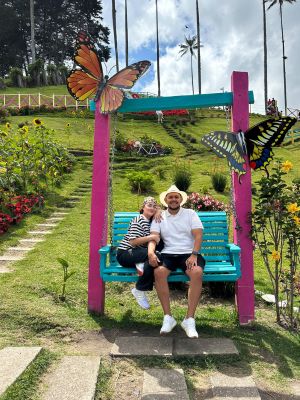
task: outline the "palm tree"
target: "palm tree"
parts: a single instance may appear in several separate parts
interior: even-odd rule
[[[126,64],[126,68],[128,65],[128,26],[127,9],[127,0],[125,0],[125,52]]]
[[[116,15],[115,0],[112,0],[112,20],[113,24],[114,42],[115,51],[116,63],[116,67],[117,71],[119,71],[119,67],[118,52],[117,37],[116,20]]]
[[[267,42],[266,23],[266,10],[265,5],[268,0],[262,0],[263,8],[263,27],[264,47],[264,96],[265,112],[266,116],[267,114],[267,109],[268,95],[268,91],[267,62]]]
[[[194,87],[193,72],[193,68],[192,59],[195,54],[194,49],[195,51],[198,47],[197,37],[195,36],[190,37],[189,35],[189,37],[185,37],[185,43],[179,45],[179,47],[182,49],[178,52],[182,56],[188,53],[189,51],[190,55],[190,65],[191,71],[192,87],[192,91],[194,95]]]
[[[200,47],[202,46],[198,46],[197,48],[197,52],[198,70],[198,87],[199,93],[200,95],[202,90],[201,87],[201,64],[200,51]],[[199,7],[198,0],[196,0],[196,11],[197,29],[197,43],[200,43],[200,30],[199,11]]]
[[[268,10],[276,4],[278,3],[280,8],[279,10],[280,12],[281,29],[282,43],[282,48],[283,68],[284,90],[284,97],[285,115],[287,115],[287,100],[286,81],[286,73],[285,62],[287,58],[285,55],[285,46],[284,42],[283,25],[283,19],[282,8],[284,3],[288,3],[291,4],[297,1],[295,0],[269,0],[272,1],[269,7],[268,6]]]
[[[156,41],[157,59],[157,73],[158,91],[158,96],[159,98],[161,93],[160,88],[160,60],[159,37],[158,18],[158,9],[157,0],[155,0],[156,12]]]

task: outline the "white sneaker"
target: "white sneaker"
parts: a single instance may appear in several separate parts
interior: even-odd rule
[[[142,276],[144,272],[144,263],[137,263],[136,266],[137,272],[139,276]]]
[[[134,287],[131,291],[137,302],[143,309],[148,309],[150,308],[150,304],[149,304],[148,300],[144,291],[141,291],[135,288]]]
[[[198,338],[198,334],[196,330],[195,323],[195,319],[191,317],[190,318],[184,319],[181,324],[181,326],[184,330],[189,338]]]
[[[175,319],[171,316],[169,315],[165,315],[163,320],[163,324],[161,330],[160,329],[160,334],[163,335],[171,332],[176,325],[177,323]]]

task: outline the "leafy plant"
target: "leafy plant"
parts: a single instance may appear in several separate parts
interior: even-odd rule
[[[179,163],[178,160],[175,165],[175,171],[173,177],[173,181],[179,190],[184,191],[186,192],[191,184],[192,180],[192,175],[191,170],[188,164],[184,162]]]
[[[63,277],[62,292],[60,296],[59,297],[61,301],[65,301],[66,299],[66,284],[69,278],[75,274],[76,273],[75,271],[69,272],[68,273],[69,265],[69,264],[65,259],[61,258],[57,258],[57,260],[61,265],[63,269]]]
[[[300,191],[298,185],[288,186],[285,181],[285,177],[292,167],[292,163],[286,160],[283,164],[277,162],[269,177],[264,177],[257,183],[258,187],[258,198],[256,206],[252,213],[252,237],[261,254],[270,278],[275,298],[276,316],[277,322],[292,330],[300,329],[300,314],[295,312],[295,306],[300,305],[299,299],[300,295],[300,278],[298,269],[300,258],[299,250],[300,246],[300,207],[297,203],[299,200]]]
[[[227,177],[221,173],[219,172],[215,172],[211,177],[211,181],[214,189],[218,192],[223,193],[227,184]]]
[[[134,192],[141,193],[153,192],[154,180],[151,174],[150,173],[138,172],[132,172],[127,174],[127,177],[131,186],[131,190]]]

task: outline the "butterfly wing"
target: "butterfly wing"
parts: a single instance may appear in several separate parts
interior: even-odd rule
[[[235,133],[219,131],[215,131],[210,133],[203,136],[201,142],[206,146],[212,149],[218,157],[223,158],[227,158],[227,160],[229,167],[240,175],[246,173],[244,166],[245,162],[243,150],[237,138]]]
[[[245,139],[248,153],[250,160],[250,167],[253,169],[266,169],[273,158],[272,146],[278,146],[282,143],[287,132],[293,126],[297,120],[295,118],[287,117],[280,118],[275,118],[264,121],[252,127],[245,132]]]
[[[70,94],[77,100],[81,101],[97,93],[97,88],[103,81],[103,73],[99,55],[89,35],[83,31],[79,31],[76,41],[76,52],[75,50],[74,60],[77,65],[76,69],[72,70],[67,79],[67,87]]]
[[[108,80],[106,84],[101,93],[100,100],[100,112],[105,113],[116,111],[122,104],[124,98],[124,94],[123,89],[131,89],[138,78],[142,76],[148,69],[151,64],[149,61],[144,60],[133,64],[125,68],[118,72]]]

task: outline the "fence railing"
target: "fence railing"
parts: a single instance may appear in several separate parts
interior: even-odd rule
[[[75,100],[69,95],[59,95],[53,94],[52,96],[48,96],[40,93],[26,94],[22,94],[0,94],[0,108],[12,108],[33,107],[40,108],[41,106],[45,106],[49,108],[59,108],[63,107],[70,108],[75,108],[76,110],[79,108],[89,108],[89,100],[81,102]]]

